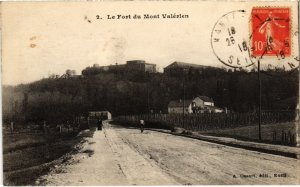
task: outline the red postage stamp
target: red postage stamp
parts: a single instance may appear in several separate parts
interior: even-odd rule
[[[291,16],[290,8],[281,8],[275,7],[277,8],[267,7],[254,7],[251,14],[252,21],[251,25],[252,31],[251,43],[252,53],[253,56],[264,56],[262,55],[268,56],[287,57],[291,55],[291,50],[290,27],[290,14]]]

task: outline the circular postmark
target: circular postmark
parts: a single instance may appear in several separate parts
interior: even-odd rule
[[[215,24],[211,33],[211,46],[215,55],[218,59],[222,63],[232,68],[242,68],[252,66],[254,63],[251,58],[251,49],[249,43],[249,33],[244,31],[248,28],[249,24],[249,20],[247,14],[245,10],[238,10],[232,11],[227,13],[220,17],[218,21]]]
[[[287,7],[254,7],[252,10],[250,20],[251,24],[251,31],[252,33],[250,37],[251,51],[251,55],[252,61],[255,61],[254,67],[257,69],[258,61],[262,72],[269,75],[280,76],[292,73],[299,68],[299,52],[298,45],[293,46],[293,41],[297,42],[298,38],[298,31],[292,32],[293,28],[292,29],[291,9]]]

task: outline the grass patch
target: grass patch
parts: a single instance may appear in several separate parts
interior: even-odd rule
[[[4,185],[36,185],[35,180],[40,176],[45,174],[55,165],[68,161],[68,157],[61,157],[67,153],[79,151],[73,146],[83,141],[84,137],[92,137],[94,133],[87,130],[78,133],[72,132],[59,134],[59,133],[44,134],[40,133],[27,133],[3,134],[3,159]]]

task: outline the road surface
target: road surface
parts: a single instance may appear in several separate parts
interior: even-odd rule
[[[300,165],[299,160],[290,158],[241,149],[207,142],[153,131],[145,131],[142,135],[138,129],[132,128],[124,128],[109,124],[105,124],[103,131],[96,131],[93,138],[88,139],[82,147],[81,153],[72,156],[73,163],[58,166],[46,176],[41,177],[38,181],[45,185],[183,185],[188,184],[195,185],[218,184],[300,184]],[[88,157],[86,153],[91,153]]]

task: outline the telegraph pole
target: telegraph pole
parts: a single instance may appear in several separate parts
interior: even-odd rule
[[[258,61],[258,75],[259,91],[259,105],[258,120],[258,130],[259,140],[263,139],[261,137],[261,82],[260,67],[260,58]]]
[[[185,73],[183,68],[183,107],[182,105],[183,113],[183,129],[185,126],[185,120],[184,122],[185,118]]]
[[[149,81],[147,84],[147,100],[148,110],[148,114],[150,114],[150,100],[149,96],[150,98],[149,91]]]
[[[185,68],[183,68],[183,129],[185,126],[185,74],[187,69]]]

